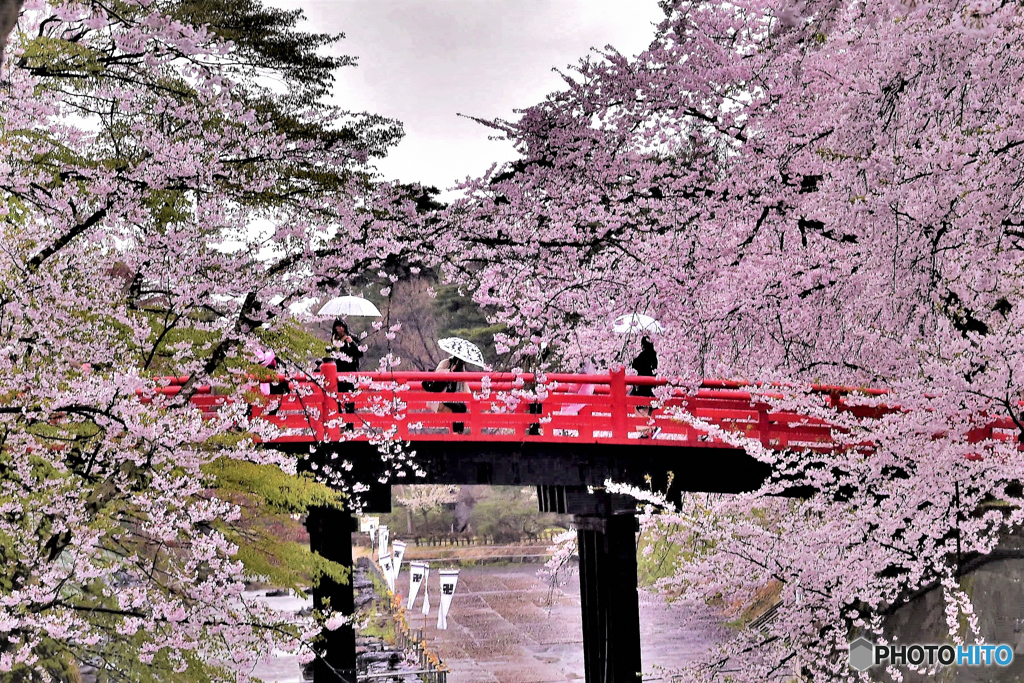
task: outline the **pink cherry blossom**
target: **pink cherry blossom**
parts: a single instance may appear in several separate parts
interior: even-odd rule
[[[245,417],[251,352],[289,320],[289,305],[321,294],[329,285],[382,268],[401,251],[422,249],[408,190],[377,182],[367,159],[382,154],[396,130],[392,122],[323,106],[287,111],[297,125],[361,131],[348,142],[282,132],[255,102],[265,95],[259,80],[267,76],[205,28],[183,24],[149,0],[132,0],[116,5],[35,1],[27,3],[2,65],[0,163],[0,537],[4,558],[0,596],[0,668],[28,678],[47,678],[39,648],[100,667],[117,665],[116,651],[182,671],[193,663],[232,662],[228,677],[245,679],[253,664],[275,648],[308,652],[319,625],[292,615],[277,613],[242,594],[250,575],[224,531],[240,520],[239,502],[220,498],[207,466],[220,457],[296,471],[296,457],[253,445],[251,435],[270,429]],[[188,401],[200,385],[210,385],[228,407],[206,419]],[[154,393],[165,373],[188,377],[180,395]]]
[[[752,681],[850,677],[845,648],[852,632],[880,635],[884,618],[918,590],[943,590],[954,612],[970,621],[970,603],[949,582],[963,556],[990,552],[1002,532],[1021,523],[1024,337],[1021,187],[1024,18],[1018,5],[941,0],[931,3],[741,0],[729,3],[670,1],[649,49],[632,59],[607,48],[565,72],[565,87],[511,121],[481,121],[513,142],[522,157],[463,185],[468,196],[448,208],[447,270],[515,332],[497,341],[515,354],[537,353],[537,338],[552,343],[562,369],[629,362],[639,344],[612,331],[612,320],[628,312],[652,315],[666,328],[655,337],[662,373],[695,388],[705,376],[765,383],[763,399],[779,409],[827,419],[843,447],[831,453],[775,450],[736,433],[722,434],[777,472],[762,490],[738,496],[684,495],[681,509],[644,518],[646,531],[690,550],[663,587],[681,599],[726,604],[736,617],[766,589],[779,591],[779,617],[761,631],[745,631],[689,670],[687,679]],[[849,393],[837,414],[830,396],[808,390],[812,384],[887,388],[885,397]],[[776,496],[797,484],[817,492],[799,501]],[[878,417],[877,406],[899,407]]]

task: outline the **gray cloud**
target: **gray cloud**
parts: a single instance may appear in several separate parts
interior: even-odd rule
[[[407,136],[379,167],[386,177],[426,182],[444,189],[467,175],[479,175],[493,162],[515,157],[509,143],[487,140],[494,132],[455,114],[460,113],[485,118],[514,118],[514,108],[529,106],[563,84],[552,68],[562,68],[586,55],[591,47],[611,44],[623,53],[634,54],[645,48],[661,15],[655,0],[276,0],[273,5],[304,8],[308,19],[307,30],[347,34],[338,51],[358,56],[360,66],[340,72],[334,102],[351,109],[373,111],[402,120]]]

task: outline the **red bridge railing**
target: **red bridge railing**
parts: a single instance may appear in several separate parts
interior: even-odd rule
[[[729,445],[671,415],[681,410],[707,423],[754,438],[771,449],[793,446],[829,448],[833,442],[829,423],[795,413],[772,412],[770,406],[743,389],[740,383],[709,381],[693,395],[677,388],[659,389],[657,399],[630,395],[633,386],[666,387],[668,380],[626,375],[622,369],[590,375],[548,373],[539,386],[533,374],[403,372],[342,374],[339,380],[355,387],[353,392],[337,392],[339,376],[333,364],[324,364],[322,375],[278,377],[288,383],[288,394],[265,396],[251,406],[251,415],[279,428],[280,434],[270,440],[276,442],[337,441],[386,433],[405,440],[540,441],[550,442],[637,443],[725,447]],[[199,387],[190,400],[207,414],[213,414],[228,402],[226,397],[214,395],[208,387]],[[469,391],[437,393],[423,390],[423,382],[466,382]],[[188,378],[176,376],[155,391],[169,396],[178,393]],[[451,412],[445,404],[464,405],[465,413]],[[823,388],[835,394],[829,399],[839,403],[839,388]]]
[[[833,426],[825,420],[793,412],[775,410],[765,400],[764,392],[749,392],[750,384],[706,379],[696,393],[671,385],[670,380],[626,375],[622,368],[605,374],[582,375],[550,373],[539,379],[532,374],[403,372],[338,374],[333,364],[323,364],[322,373],[306,376],[277,376],[289,386],[286,394],[262,396],[250,406],[250,414],[280,430],[268,442],[307,442],[363,440],[385,433],[409,441],[451,440],[524,442],[529,441],[711,447],[735,447],[678,417],[681,412],[724,431],[751,437],[770,449],[796,448],[833,449]],[[852,392],[880,397],[885,390],[816,386],[831,408],[861,417],[879,415],[893,409],[848,405],[844,398]],[[1016,432],[1010,419],[997,419],[971,433],[972,442],[985,438],[1014,439]],[[190,401],[211,417],[229,400],[213,394],[208,387],[198,387]],[[423,390],[423,382],[465,382],[468,391],[437,393]],[[167,395],[178,394],[187,378],[177,376],[155,391]],[[632,388],[654,386],[657,399],[631,395]],[[465,412],[450,412],[445,403],[465,406]],[[339,381],[355,388],[351,391],[337,391]]]

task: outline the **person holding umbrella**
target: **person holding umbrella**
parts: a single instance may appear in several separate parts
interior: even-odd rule
[[[327,356],[321,362],[335,362],[339,372],[358,372],[359,361],[363,354],[358,345],[351,335],[346,320],[341,316],[381,317],[381,313],[370,301],[356,296],[342,296],[330,300],[317,312],[320,317],[334,316],[331,344],[326,351]]]
[[[326,349],[328,355],[323,362],[334,362],[339,373],[347,373],[359,371],[359,361],[363,354],[357,343],[350,334],[346,321],[341,318],[335,318],[332,327],[332,346]],[[338,393],[352,392],[355,388],[351,382],[338,381]],[[355,413],[355,402],[345,402],[344,407],[344,413]],[[351,423],[346,423],[346,431],[354,428]]]
[[[649,336],[645,334],[641,339],[641,352],[632,360],[631,367],[636,371],[638,376],[654,377],[657,371],[658,363],[657,353]],[[653,386],[633,385],[630,395],[638,397],[654,398]],[[651,438],[660,432],[660,428],[653,431],[648,427],[644,426],[639,429],[640,438]],[[649,417],[653,411],[652,405],[636,406],[637,413]]]
[[[319,310],[318,315],[322,317],[334,316],[331,345],[326,350],[327,355],[322,362],[334,362],[341,373],[349,373],[359,371],[359,361],[363,354],[350,333],[347,323],[341,316],[381,317],[381,313],[372,302],[357,296],[348,295],[332,298]],[[355,388],[351,382],[339,381],[338,392],[352,392]],[[355,413],[354,402],[345,402],[344,413]],[[351,423],[346,423],[346,430],[355,429]]]
[[[465,372],[467,363],[484,368],[483,356],[479,348],[469,341],[455,337],[438,340],[438,346],[451,355],[440,361],[434,372]],[[466,413],[467,408],[464,402],[444,402],[438,407],[437,412]],[[464,393],[469,391],[467,382],[449,382],[439,391],[454,393]],[[464,422],[455,422],[452,427],[452,432],[461,434],[465,432]]]

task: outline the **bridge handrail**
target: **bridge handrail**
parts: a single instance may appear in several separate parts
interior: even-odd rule
[[[264,416],[260,404],[253,405],[253,413],[285,428],[311,430],[316,439],[336,440],[348,424],[362,424],[373,429],[397,428],[400,438],[406,438],[415,427],[418,439],[453,438],[459,423],[482,440],[518,440],[541,436],[549,440],[627,443],[650,434],[657,426],[665,429],[665,438],[722,447],[728,446],[683,422],[672,420],[659,410],[653,415],[647,408],[654,401],[663,406],[677,406],[732,429],[757,432],[766,445],[787,443],[790,438],[800,438],[824,446],[830,439],[828,425],[822,420],[781,411],[766,417],[769,407],[750,392],[724,388],[702,389],[692,396],[684,387],[676,387],[659,399],[630,395],[629,386],[662,386],[670,383],[670,379],[629,376],[619,367],[606,374],[549,373],[539,377],[531,373],[498,373],[490,372],[442,373],[423,371],[338,373],[333,363],[325,363],[319,375],[279,376],[289,382],[290,394],[269,396],[261,402],[277,406]],[[425,381],[468,382],[469,392],[424,392],[421,383]],[[224,397],[193,396],[193,401],[212,412]],[[452,413],[438,412],[437,406],[461,404],[466,412]],[[157,388],[158,392],[173,394],[181,390],[178,384]],[[338,381],[351,383],[355,391],[338,392]],[[309,440],[308,436],[292,435],[283,440]],[[451,436],[438,436],[430,431],[440,428]],[[590,392],[578,393],[589,384],[595,388]],[[482,392],[487,380],[492,392]],[[390,409],[383,404],[399,399]],[[254,376],[252,383],[267,380]],[[543,388],[537,396],[531,391]]]
[[[459,423],[481,440],[525,440],[543,436],[545,440],[633,443],[657,428],[664,429],[660,444],[685,441],[693,445],[726,447],[725,443],[681,421],[670,419],[664,409],[678,409],[728,431],[741,432],[770,448],[800,447],[835,448],[834,431],[845,431],[822,419],[774,408],[767,399],[783,396],[772,385],[729,380],[705,379],[694,392],[692,384],[670,378],[629,376],[621,366],[603,374],[464,372],[403,371],[339,373],[333,363],[323,363],[320,374],[277,374],[278,382],[288,382],[288,393],[252,400],[251,414],[292,432],[274,441],[340,440],[347,425],[361,424],[373,431],[396,429],[400,438],[409,438],[415,428],[417,439],[453,439]],[[871,397],[885,396],[886,390],[816,384],[811,391],[826,395],[833,410],[853,412],[857,417],[876,417],[900,407],[851,405],[842,400],[852,392]],[[1015,426],[1010,418],[994,416],[988,424],[970,433],[972,443],[987,438],[1010,439]],[[209,386],[195,386],[191,401],[210,416],[234,399],[216,394]],[[151,391],[137,393],[146,402],[155,394],[178,395],[189,377],[163,377]],[[423,381],[466,382],[470,391],[436,393],[423,390]],[[630,387],[670,387],[656,391],[657,399],[632,395]],[[438,405],[464,404],[465,413],[438,413]],[[338,381],[354,385],[355,391],[338,393]],[[267,376],[248,376],[253,391]],[[658,407],[653,414],[647,411],[654,401]],[[383,404],[395,402],[390,410]]]
[[[504,385],[511,384],[513,389],[536,384],[538,375],[533,373],[489,372],[455,372],[407,371],[335,372],[339,378],[357,384],[394,382],[398,384],[419,383],[426,381],[465,382],[478,391],[486,377],[493,390],[506,390]],[[783,398],[783,394],[769,391],[742,391],[744,387],[770,387],[797,386],[707,378],[702,379],[696,393],[691,393],[688,387],[693,385],[677,378],[639,376],[626,374],[624,379],[626,386],[673,387],[672,396],[728,396],[740,400],[762,397]],[[548,373],[539,375],[542,385],[553,391],[567,391],[566,385],[594,385],[597,392],[610,385],[619,370],[613,369],[606,373],[596,374]],[[889,390],[867,387],[813,384],[809,388],[814,393],[840,396],[854,393],[876,397],[886,395]],[[174,396],[190,378],[186,376],[165,376],[155,378],[158,384],[153,391]],[[276,381],[321,383],[324,376],[321,372],[308,374],[296,373],[291,374],[277,373]],[[196,393],[210,393],[212,388],[206,384],[196,387]],[[267,381],[267,378],[250,375],[248,379],[254,383]],[[729,395],[728,390],[736,391]]]

